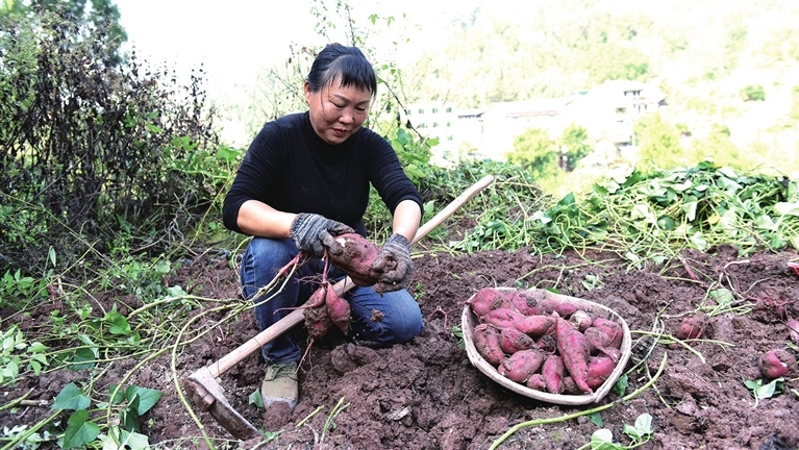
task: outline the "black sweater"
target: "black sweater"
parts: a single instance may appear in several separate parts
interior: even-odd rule
[[[392,214],[399,203],[408,199],[416,201],[422,209],[422,201],[418,191],[405,174],[393,149],[387,141],[369,129],[362,128],[340,145],[331,145],[322,140],[312,128],[308,112],[286,116],[266,124],[251,143],[223,205],[223,222],[228,229],[241,232],[237,224],[239,209],[244,202],[252,199],[260,201],[280,211],[298,213],[303,212],[316,213],[363,231],[362,219],[368,203],[370,183],[374,186]]]

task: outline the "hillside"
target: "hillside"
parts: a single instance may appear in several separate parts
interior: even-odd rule
[[[410,73],[425,74],[406,93],[421,99],[449,101],[464,107],[481,107],[491,102],[556,97],[591,88],[608,79],[629,78],[654,83],[667,94],[668,107],[661,113],[665,122],[692,137],[682,144],[701,154],[709,144],[716,145],[721,131],[725,144],[737,147],[748,159],[745,165],[778,167],[786,172],[799,170],[799,160],[794,156],[799,137],[799,32],[793,24],[799,23],[799,4],[791,1],[751,2],[692,1],[680,0],[656,5],[627,1],[574,0],[559,3],[557,9],[547,2],[531,2],[528,8],[509,17],[508,11],[495,11],[486,5],[448,24],[450,39],[440,50],[432,49],[422,54]],[[747,102],[742,94],[746,88],[760,90],[765,98]]]

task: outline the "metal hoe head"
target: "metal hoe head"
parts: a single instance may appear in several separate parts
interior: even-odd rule
[[[202,410],[207,412],[213,417],[229,432],[238,439],[246,440],[262,435],[259,431],[230,405],[225,398],[223,388],[208,367],[203,367],[195,372],[185,379],[184,385],[195,405]]]

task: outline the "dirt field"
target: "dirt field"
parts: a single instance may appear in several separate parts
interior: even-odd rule
[[[784,381],[784,392],[756,403],[743,381],[760,378],[756,358],[771,348],[785,348],[790,343],[785,315],[799,316],[799,278],[785,263],[797,259],[797,253],[740,255],[729,246],[703,253],[687,251],[666,265],[634,268],[610,252],[535,256],[527,248],[513,253],[496,251],[456,257],[445,254],[424,254],[417,258],[412,286],[427,322],[423,333],[410,344],[378,349],[356,346],[335,335],[315,345],[300,369],[300,401],[294,412],[257,410],[246,399],[259,385],[265,367],[256,354],[238,364],[222,377],[228,400],[251,424],[268,431],[280,431],[277,439],[265,444],[256,439],[239,444],[207,414],[195,411],[211,437],[231,440],[219,445],[231,448],[296,449],[486,449],[516,424],[536,419],[555,418],[618,400],[613,392],[595,405],[564,407],[539,402],[504,389],[473,367],[451,328],[459,324],[464,302],[478,289],[488,286],[556,288],[561,293],[601,303],[620,313],[632,330],[633,350],[628,366],[629,394],[650,380],[667,353],[667,367],[650,390],[601,412],[602,427],[611,430],[616,442],[631,443],[622,430],[643,413],[651,414],[654,433],[644,449],[796,449],[799,442],[799,381],[795,371]],[[130,382],[165,393],[146,418],[150,442],[169,448],[206,448],[201,432],[177,394],[169,353],[136,371]],[[505,439],[499,449],[584,449],[599,426],[584,417],[522,428]],[[236,321],[194,343],[178,354],[175,363],[180,377],[220,358],[257,333],[253,317],[246,312]],[[202,286],[201,296],[224,299],[238,296],[238,282],[235,271],[211,257],[197,260],[169,282]],[[703,342],[694,343],[692,351],[678,345],[655,344],[652,332],[675,333],[683,317],[693,315],[701,304],[706,318]],[[52,399],[67,382],[86,378],[79,372],[58,372],[22,381],[6,398],[34,387],[33,399]],[[0,411],[1,424],[33,423],[50,412],[33,408],[23,414]],[[723,287],[733,293],[734,302],[721,309],[708,293]],[[118,361],[104,379],[120,378],[134,366],[135,360]],[[333,425],[324,426],[340,399],[346,407],[333,417]],[[301,340],[305,331],[296,327],[292,332]],[[49,315],[47,306],[41,305],[41,320]]]

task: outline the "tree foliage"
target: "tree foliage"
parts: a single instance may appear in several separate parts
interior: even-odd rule
[[[176,213],[190,211],[209,203],[209,197],[215,194],[203,173],[190,170],[205,156],[202,149],[213,148],[212,114],[206,109],[201,77],[197,74],[189,87],[175,86],[167,69],[152,71],[132,57],[127,66],[105,65],[116,49],[107,47],[107,30],[86,22],[77,23],[66,20],[64,15],[43,11],[35,15],[8,15],[0,20],[0,141],[0,269],[7,264],[23,268],[53,247],[64,257],[87,243],[99,251],[108,250],[119,237],[120,229],[137,230],[138,237],[161,231],[157,239],[167,238],[166,229],[175,225]],[[150,242],[152,250],[163,248]]]

